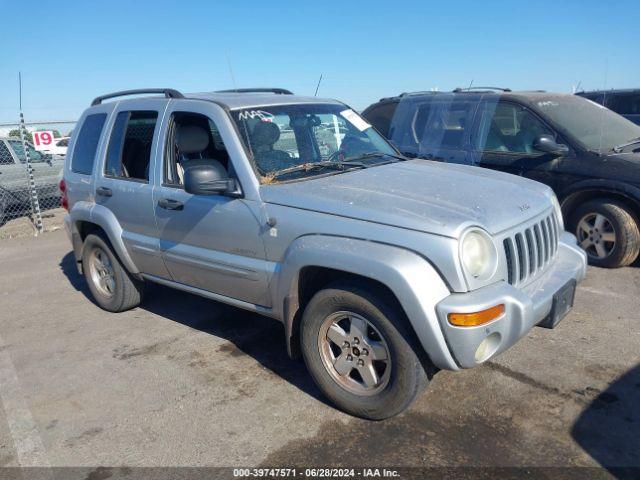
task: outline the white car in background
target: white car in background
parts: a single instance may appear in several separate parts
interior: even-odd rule
[[[66,156],[69,141],[69,137],[64,137],[62,138],[57,138],[49,148],[43,150],[44,153],[57,156]]]

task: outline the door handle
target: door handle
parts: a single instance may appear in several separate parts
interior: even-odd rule
[[[160,199],[158,202],[158,206],[161,208],[169,210],[183,210],[184,206],[185,205],[181,202],[177,200],[172,199],[168,199],[164,198],[166,199]]]
[[[108,188],[104,187],[98,187],[96,191],[97,194],[101,196],[107,197],[111,197],[113,194],[112,190]]]

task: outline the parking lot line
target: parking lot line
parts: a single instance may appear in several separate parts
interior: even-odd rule
[[[2,336],[0,336],[0,397],[14,445],[19,466],[49,466],[45,448],[39,433],[38,428],[28,407],[27,402],[22,393],[16,371]]]

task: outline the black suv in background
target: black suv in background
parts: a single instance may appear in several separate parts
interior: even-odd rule
[[[640,127],[608,109],[576,95],[536,92],[513,92],[507,89],[456,89],[452,93],[434,92],[405,93],[395,97],[385,98],[365,109],[363,116],[395,145],[405,156],[485,167],[527,177],[552,186],[560,201],[568,230],[576,235],[580,244],[586,250],[591,264],[607,267],[619,267],[634,263],[640,250]]]
[[[640,89],[620,89],[616,90],[606,90],[583,92],[582,91],[575,94],[591,100],[610,109],[637,124],[640,125]]]

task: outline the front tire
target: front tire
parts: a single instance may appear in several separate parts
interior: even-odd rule
[[[316,293],[304,310],[301,327],[301,342],[303,358],[312,377],[319,388],[337,407],[350,414],[367,419],[380,420],[391,417],[405,410],[428,384],[428,378],[418,355],[419,348],[403,314],[381,295],[373,295],[367,287],[361,288],[354,284],[337,283]]]
[[[97,304],[105,310],[112,312],[122,312],[138,306],[142,300],[144,284],[135,278],[128,272],[114,253],[109,241],[105,236],[98,234],[89,234],[84,241],[82,260],[84,274],[90,290]]]
[[[612,268],[622,267],[632,264],[638,256],[640,249],[640,233],[637,221],[624,203],[611,199],[600,199],[586,202],[578,207],[571,215],[570,227],[576,236],[579,244],[587,253],[590,264],[601,267]]]

